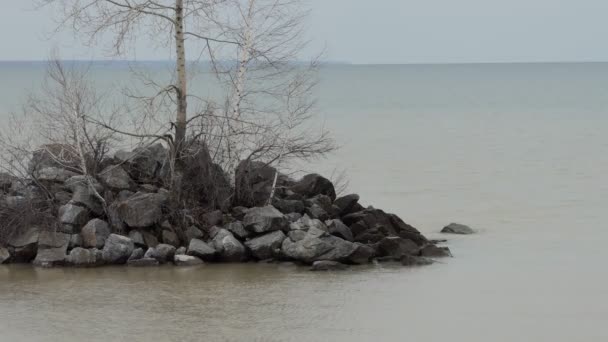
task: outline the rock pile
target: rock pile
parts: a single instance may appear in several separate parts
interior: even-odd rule
[[[52,163],[42,168],[38,178],[51,191],[57,204],[54,228],[31,226],[10,237],[5,246],[0,246],[0,263],[31,262],[37,266],[48,267],[64,265],[87,267],[115,264],[143,267],[170,263],[180,266],[191,266],[209,262],[290,261],[313,266],[312,270],[333,270],[374,261],[395,260],[409,266],[430,264],[430,258],[452,256],[447,248],[439,247],[397,216],[372,207],[362,207],[356,194],[337,197],[332,182],[318,174],[310,174],[297,181],[283,175],[279,177],[279,187],[271,204],[266,203],[270,193],[275,170],[261,163],[242,162],[237,169],[232,205],[196,214],[194,209],[181,209],[178,216],[170,204],[171,192],[162,187],[167,153],[162,146],[156,145],[145,149],[116,153],[115,157],[107,161],[103,169],[91,184],[83,177]],[[32,182],[27,186],[3,186],[2,206],[29,199],[36,185]],[[103,194],[103,201],[94,193]]]

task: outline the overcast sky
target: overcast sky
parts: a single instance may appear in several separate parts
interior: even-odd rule
[[[434,63],[491,62],[558,61],[608,61],[608,0],[344,0],[310,0],[312,8],[310,35],[315,43],[302,56],[325,47],[325,60],[358,63]],[[3,0],[0,6],[0,60],[46,60],[51,46],[58,46],[64,59],[102,59],[103,55],[81,46],[65,33],[49,37],[48,33],[54,26],[50,10],[32,11],[32,2],[28,0]],[[158,49],[142,43],[137,50],[137,58],[150,60],[165,59]]]

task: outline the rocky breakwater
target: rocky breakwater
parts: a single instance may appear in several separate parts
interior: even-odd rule
[[[280,174],[277,190],[271,204],[267,204],[276,170],[260,162],[242,162],[235,175],[234,186],[223,186],[230,189],[230,201],[217,201],[215,205],[203,205],[204,201],[189,204],[178,209],[171,204],[172,192],[162,186],[166,152],[162,146],[156,145],[143,150],[117,153],[115,157],[105,161],[106,166],[91,183],[79,175],[50,162],[42,167],[36,182],[22,179],[12,179],[4,184],[0,207],[15,208],[17,203],[29,203],[49,192],[55,207],[46,208],[46,222],[32,222],[13,231],[0,248],[0,263],[30,263],[42,267],[66,266],[95,267],[106,265],[123,265],[142,267],[172,264],[179,266],[192,266],[210,262],[259,262],[288,261],[311,266],[313,270],[335,270],[371,262],[397,261],[409,267],[431,264],[434,258],[452,256],[447,247],[439,247],[397,216],[376,208],[362,206],[358,194],[337,197],[332,182],[318,174],[309,174],[297,181]]]

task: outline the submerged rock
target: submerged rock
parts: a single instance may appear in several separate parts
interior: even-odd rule
[[[452,223],[444,227],[441,231],[441,233],[458,234],[465,235],[474,234],[475,232],[473,229],[468,226],[461,224],[456,223]]]
[[[157,260],[153,258],[141,258],[143,259],[139,259],[129,260],[127,263],[128,266],[139,267],[143,267],[158,266],[159,264],[158,260]]]
[[[37,255],[33,262],[33,266],[46,267],[51,267],[65,264],[67,254],[67,250],[70,239],[70,235],[62,233],[46,231],[42,231],[39,236]]]
[[[401,264],[405,266],[424,266],[433,264],[435,262],[431,259],[408,255],[403,255],[400,260]]]
[[[312,265],[310,270],[313,271],[325,271],[340,270],[344,270],[348,268],[348,266],[344,264],[338,262],[332,261],[328,261],[325,260],[321,261],[315,261]]]
[[[180,266],[195,266],[203,264],[203,261],[197,257],[185,255],[175,255],[174,257],[174,261],[175,265]]]
[[[440,247],[433,245],[429,245],[425,247],[420,251],[420,255],[424,257],[452,257],[452,255],[448,247]]]
[[[378,249],[380,256],[389,256],[398,259],[405,255],[418,255],[420,248],[413,241],[399,237],[392,236],[384,238],[379,242]]]

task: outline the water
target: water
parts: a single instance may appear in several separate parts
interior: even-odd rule
[[[454,258],[429,267],[408,269],[392,265],[362,267],[341,273],[317,274],[304,269],[277,265],[207,265],[197,269],[158,268],[152,269],[109,268],[85,270],[64,269],[44,270],[20,266],[0,267],[0,340],[31,341],[203,341],[476,341],[606,341],[608,337],[608,277],[606,270],[608,175],[608,64],[523,64],[519,65],[374,66],[332,66],[323,70],[319,93],[323,119],[342,145],[342,150],[308,168],[329,171],[340,167],[348,170],[350,189],[359,193],[364,202],[396,213],[431,237],[445,224],[456,220],[480,229],[476,236],[448,237]],[[14,68],[10,73],[0,64],[0,112],[9,110],[39,74],[34,67]]]

